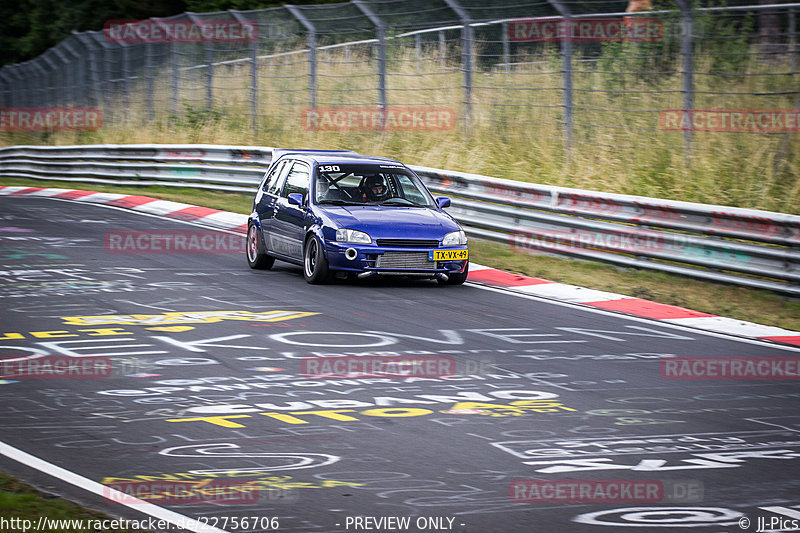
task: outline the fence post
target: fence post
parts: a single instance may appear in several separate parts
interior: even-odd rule
[[[213,106],[213,77],[214,73],[213,56],[213,49],[211,40],[206,40],[204,43],[204,55],[206,74],[206,109],[210,111]],[[186,15],[198,28],[203,26],[202,20],[198,19],[195,13],[186,12]]]
[[[317,107],[317,90],[316,69],[317,65],[316,56],[316,29],[309,19],[307,19],[297,7],[292,5],[283,5],[305,28],[308,32],[309,62],[309,94],[310,106],[312,109]]]
[[[0,83],[2,83],[3,88],[0,92],[0,109],[4,109],[8,107],[12,107],[10,104],[10,97],[11,85],[9,81],[8,74],[9,66],[4,66],[0,68]]]
[[[439,48],[440,62],[441,68],[444,69],[446,68],[447,56],[447,52],[445,32],[441,29],[438,33]]]
[[[79,79],[85,79],[85,66],[80,55],[70,46],[67,38],[60,43],[75,59],[71,62],[65,61],[70,67],[71,77],[72,81],[71,85],[70,98],[72,105],[78,105],[81,94],[79,87]]]
[[[20,63],[16,65],[16,72],[20,81],[19,83],[21,98],[22,107],[30,107],[30,101],[29,97],[30,95],[29,78],[26,74],[27,67],[26,63]]]
[[[153,55],[154,55],[153,51],[154,43],[150,42],[145,44],[145,70],[144,74],[146,83],[146,106],[147,112],[146,117],[148,122],[152,122],[154,119],[154,87],[155,69]]]
[[[179,91],[179,78],[180,74],[179,67],[179,58],[178,49],[179,43],[176,41],[172,41],[170,48],[170,58],[171,76],[170,91],[171,109],[172,113],[176,118],[178,115]]]
[[[128,66],[130,57],[129,48],[130,45],[126,43],[120,43],[122,50],[122,65],[121,72],[123,80],[122,88],[123,98],[123,105],[124,109],[129,110],[130,108],[130,82]],[[123,116],[129,116],[127,113]]]
[[[47,72],[37,59],[33,60],[31,64],[38,73],[35,79],[38,79],[37,86],[32,94],[34,107],[46,107],[46,80]]]
[[[502,62],[504,65],[504,70],[509,73],[510,70],[510,54],[509,31],[509,26],[508,22],[503,22],[501,26],[502,40]]]
[[[251,125],[253,133],[257,133],[258,119],[258,38],[256,37],[251,41],[250,52],[250,103]],[[231,14],[240,24],[245,25],[251,21],[245,20],[237,10],[228,10]]]
[[[464,120],[465,128],[468,128],[471,116],[472,92],[473,48],[473,33],[472,22],[466,10],[455,0],[444,0],[447,4],[457,15],[461,20],[463,26],[462,35],[462,68],[464,72]]]
[[[573,116],[573,95],[572,66],[573,48],[572,44],[571,31],[568,30],[564,38],[561,39],[562,65],[562,105],[564,109],[564,114],[563,118],[565,137],[565,149],[567,162],[571,161],[573,141],[573,129],[574,125]],[[558,0],[548,0],[559,13],[563,17],[566,27],[570,28],[572,21],[572,15],[568,8]]]
[[[49,57],[49,50],[41,56],[44,61],[50,67],[50,72],[45,75],[45,84],[50,93],[45,98],[45,105],[52,106],[56,105],[58,92],[56,87],[55,78],[55,74],[57,71],[57,67],[53,61]]]
[[[99,106],[100,98],[100,92],[98,74],[98,62],[96,56],[97,49],[93,46],[91,38],[86,34],[73,31],[73,34],[76,38],[85,48],[87,52],[85,58],[88,65],[88,76],[91,80],[92,93],[86,92],[87,96],[86,102],[87,106]]]
[[[797,31],[796,24],[796,9],[793,7],[789,7],[789,27],[788,25],[789,38],[790,71],[795,73],[797,66],[797,39],[796,35]]]
[[[14,65],[10,71],[10,73],[15,79],[13,86],[13,107],[24,107],[24,92],[22,89],[22,78],[19,71],[20,69],[19,65]]]
[[[681,69],[682,79],[682,104],[683,112],[691,112],[694,106],[693,99],[693,22],[692,6],[689,0],[676,0],[681,10],[681,49],[682,65]],[[683,133],[684,135],[684,151],[687,158],[691,155],[692,143],[692,133],[690,129],[685,129]]]
[[[367,16],[376,29],[378,41],[378,82],[379,106],[382,111],[386,110],[388,103],[386,85],[386,65],[387,61],[385,35],[385,25],[381,19],[361,0],[352,0],[352,3]]]
[[[178,111],[179,69],[177,48],[179,45],[178,39],[172,39],[169,45],[170,67],[171,71],[170,78],[170,106],[172,115],[177,117]],[[161,18],[154,17],[151,19],[159,24],[164,31],[164,35],[170,35],[169,31],[164,25]]]
[[[61,61],[62,65],[59,69],[59,81],[55,82],[56,86],[60,86],[62,90],[58,92],[59,96],[59,104],[64,105],[71,100],[70,89],[66,73],[66,70],[69,63],[63,53],[59,50],[58,45],[52,49]]]

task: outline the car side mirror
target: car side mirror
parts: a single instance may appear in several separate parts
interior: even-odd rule
[[[443,209],[451,206],[451,202],[450,198],[446,197],[437,197],[436,200],[438,206]]]
[[[290,205],[294,205],[301,206],[303,205],[304,198],[303,194],[299,193],[290,193],[287,198]]]

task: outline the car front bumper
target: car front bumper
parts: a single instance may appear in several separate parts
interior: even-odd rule
[[[430,248],[401,248],[326,241],[326,252],[329,269],[336,271],[398,275],[429,275],[459,273],[463,272],[469,260],[457,260],[435,261],[429,259]],[[456,247],[436,248],[440,250],[466,250],[466,245]]]

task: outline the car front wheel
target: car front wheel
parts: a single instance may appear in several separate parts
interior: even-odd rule
[[[275,260],[274,257],[267,255],[264,251],[262,242],[259,236],[257,228],[253,224],[249,224],[245,245],[248,264],[252,269],[270,269],[273,265]]]
[[[304,277],[307,282],[311,284],[324,284],[328,279],[329,275],[328,264],[323,252],[322,247],[317,237],[312,235],[306,242],[304,254]]]

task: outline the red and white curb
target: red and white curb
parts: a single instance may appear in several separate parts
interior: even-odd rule
[[[721,333],[772,341],[800,346],[800,332],[704,313],[677,306],[663,304],[648,300],[520,275],[510,273],[471,263],[468,280],[494,286],[503,287],[516,292],[554,299],[661,321]]]
[[[515,274],[476,264],[470,263],[469,281],[506,289],[514,292],[543,297],[670,323],[715,332],[800,346],[800,332],[733,319],[633,297]],[[19,196],[46,197],[113,206],[184,221],[188,221],[210,227],[245,233],[247,226],[247,215],[142,196],[95,192],[69,189],[0,186],[0,196]]]
[[[6,186],[0,188],[0,196],[19,196],[46,197],[88,203],[100,204],[129,209],[140,212],[184,221],[188,221],[211,227],[228,230],[246,232],[248,216],[215,209],[177,202],[169,201],[143,196],[96,192],[68,189],[20,187]]]

